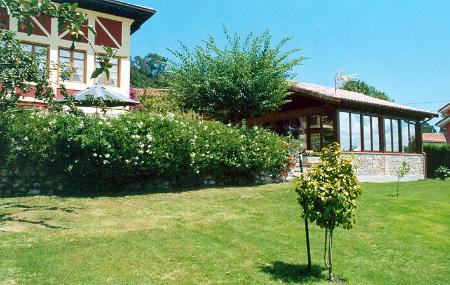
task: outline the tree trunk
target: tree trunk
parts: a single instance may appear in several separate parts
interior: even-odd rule
[[[397,187],[397,197],[399,197],[399,181],[401,180],[398,180]]]
[[[309,229],[308,220],[309,219],[305,218],[305,225],[306,239],[307,249],[308,265],[308,269],[311,274],[312,271],[311,257],[310,250],[310,246],[309,233]]]
[[[332,245],[333,233],[333,229],[326,229],[325,234],[325,238],[324,255],[324,259],[325,267],[328,269],[329,273],[329,281],[333,281],[332,270],[333,269],[332,262]]]

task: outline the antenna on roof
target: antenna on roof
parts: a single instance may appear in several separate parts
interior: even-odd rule
[[[335,80],[335,95],[337,95],[337,89],[341,87],[341,83],[344,82],[353,80],[357,79],[356,74],[346,75],[345,76],[343,70],[341,70],[340,74],[336,73]]]

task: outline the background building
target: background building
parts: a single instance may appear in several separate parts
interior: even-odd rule
[[[47,55],[49,65],[53,63],[65,63],[72,72],[69,80],[63,83],[69,92],[74,93],[95,84],[103,85],[125,96],[129,96],[130,80],[130,55],[131,51],[130,42],[131,35],[139,29],[141,25],[156,13],[155,9],[130,4],[114,0],[92,0],[70,1],[58,0],[53,2],[62,3],[66,2],[77,3],[80,11],[88,15],[87,25],[93,26],[97,33],[88,32],[87,26],[81,30],[88,36],[88,40],[92,43],[96,52],[100,54],[104,52],[103,45],[117,49],[120,59],[114,59],[113,66],[110,70],[110,77],[108,81],[104,74],[94,80],[90,77],[96,67],[96,59],[94,51],[87,40],[75,43],[75,49],[71,51],[72,41],[67,32],[58,32],[58,19],[43,16],[31,17],[34,28],[31,35],[28,35],[28,29],[20,26],[17,20],[7,15],[5,10],[0,10],[0,17],[8,29],[16,33],[16,37],[21,41],[23,50],[31,53]],[[27,94],[20,100],[26,104],[44,104],[34,99],[33,94]],[[52,82],[56,82],[58,78],[58,71],[52,71],[49,76]],[[59,97],[59,91],[55,83],[55,96]]]
[[[447,144],[450,144],[450,103],[448,103],[448,104],[441,108],[438,112],[441,114],[442,118],[436,125],[438,127],[444,130],[444,134],[446,139]]]

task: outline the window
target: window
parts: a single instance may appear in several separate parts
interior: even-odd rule
[[[83,51],[75,51],[77,50],[72,51],[68,49],[62,49],[62,47],[59,51],[59,63],[63,65],[64,70],[69,72],[70,75],[68,79],[69,81],[78,82],[85,82],[86,76],[86,71],[85,73],[86,65],[86,53]]]
[[[394,151],[393,150],[392,141],[392,134],[391,119],[384,119],[384,128],[385,146],[385,151],[390,152]]]
[[[368,115],[364,115],[357,113],[339,112],[340,123],[340,140],[341,148],[346,151],[380,151],[380,141],[378,117]]]
[[[416,123],[403,120],[401,122],[402,146],[402,152],[407,153],[412,153],[416,151],[416,144],[415,131]]]
[[[334,140],[334,121],[332,117],[328,115],[324,115],[323,117],[322,115],[322,130],[323,142],[323,146],[325,146],[333,142]]]
[[[299,126],[299,133],[298,138],[300,142],[300,149],[303,150],[307,149],[307,117],[305,116],[303,116],[299,118],[300,125]]]
[[[363,147],[365,151],[371,151],[372,149],[372,128],[371,117],[369,116],[364,115],[363,118],[363,140],[364,138],[363,144],[364,142]]]
[[[400,142],[399,127],[398,120],[392,120],[392,135],[393,141],[392,139],[393,151],[396,152],[400,152]]]
[[[116,58],[111,59],[112,66],[109,70],[109,80],[107,80],[107,77],[105,73],[101,74],[96,80],[96,83],[100,85],[119,87],[120,79],[119,81],[120,63],[120,59]],[[100,65],[96,60],[96,68],[100,68]]]
[[[350,135],[350,113],[344,112],[339,112],[339,117],[340,129],[339,127],[340,135],[340,143],[342,150],[347,151],[351,150]]]
[[[351,113],[350,123],[351,125],[351,150],[354,151],[360,151],[362,150],[361,143],[361,115],[356,113]]]
[[[379,118],[377,117],[371,117],[372,127],[372,151],[380,151],[380,140],[379,123]]]
[[[399,120],[395,119],[387,118],[384,119],[385,133],[385,151],[388,152],[400,152],[400,137],[401,137],[399,125]]]
[[[21,48],[23,52],[31,54],[36,56],[40,61],[40,67],[43,68],[48,68],[49,62],[49,50],[48,46],[40,45],[41,44],[25,43],[21,43]]]
[[[310,138],[311,150],[316,151],[320,151],[321,147],[321,117],[320,115],[317,115],[313,116],[309,116],[309,126]]]

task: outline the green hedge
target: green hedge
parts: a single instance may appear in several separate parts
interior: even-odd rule
[[[194,184],[206,178],[215,180],[224,184],[234,184],[244,181],[252,181],[262,173],[276,175],[288,166],[288,153],[285,142],[279,137],[263,129],[228,126],[218,122],[204,121],[185,116],[164,115],[152,115],[140,112],[133,112],[112,118],[96,116],[77,117],[69,114],[47,113],[23,109],[6,112],[0,115],[0,187],[9,187],[10,191],[31,187],[44,188],[52,187],[56,183],[66,191],[111,191],[111,187],[118,188],[129,185],[137,181],[148,181],[162,179],[185,185]]]
[[[427,176],[431,178],[435,178],[435,171],[440,165],[450,168],[450,144],[424,144],[423,148],[427,158]]]

